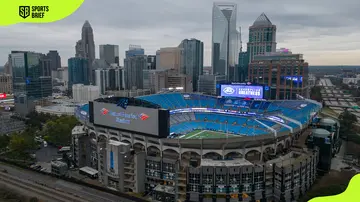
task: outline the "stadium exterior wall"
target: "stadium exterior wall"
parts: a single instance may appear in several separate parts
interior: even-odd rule
[[[223,138],[211,139],[179,139],[155,138],[137,134],[135,133],[121,132],[117,130],[113,130],[102,127],[95,126],[90,123],[87,124],[88,130],[87,134],[92,138],[98,141],[100,137],[108,140],[113,139],[119,141],[128,143],[132,145],[139,144],[143,146],[147,149],[151,147],[155,147],[160,151],[171,150],[176,151],[179,155],[188,152],[194,152],[200,155],[204,155],[208,153],[214,152],[222,156],[224,156],[232,152],[236,152],[244,156],[251,151],[257,151],[261,153],[268,148],[273,148],[276,152],[276,148],[280,145],[284,148],[291,146],[293,139],[300,131],[292,135],[287,132],[279,135],[275,138],[272,134],[268,135],[238,137],[234,137],[230,139]]]

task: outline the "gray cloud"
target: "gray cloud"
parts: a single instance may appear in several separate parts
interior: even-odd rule
[[[208,0],[184,0],[180,1],[168,0],[140,0],[136,1],[128,0],[107,0],[103,1],[95,0],[86,0],[82,6],[74,14],[63,20],[48,24],[21,24],[5,27],[0,27],[0,66],[6,62],[8,53],[12,50],[32,50],[46,53],[49,49],[58,49],[62,58],[63,66],[67,66],[67,58],[73,57],[75,42],[80,38],[82,25],[85,20],[89,20],[94,30],[96,46],[106,43],[119,44],[121,58],[129,44],[138,44],[145,48],[147,54],[154,54],[159,47],[176,46],[185,38],[197,38],[203,41],[205,46],[205,64],[209,65],[211,60],[211,30],[212,2]],[[238,2],[238,26],[242,27],[243,46],[247,43],[248,28],[262,12],[266,13],[272,22],[277,25],[277,37],[278,47],[288,47],[294,52],[302,52],[310,64],[359,64],[360,44],[360,24],[358,23],[360,2],[353,0],[336,1],[332,0],[322,0],[312,1],[308,0],[298,1],[279,0],[275,1],[261,0],[243,0]]]

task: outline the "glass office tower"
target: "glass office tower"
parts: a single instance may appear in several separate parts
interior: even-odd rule
[[[72,85],[75,84],[81,84],[88,85],[90,84],[89,73],[89,60],[85,58],[77,57],[73,57],[68,59],[68,90],[71,91],[72,89]]]
[[[11,56],[12,61],[13,83],[13,92],[15,97],[22,96],[26,96],[28,100],[33,100],[53,95],[52,94],[52,90],[51,75],[49,75],[50,69],[49,61],[46,60],[45,55],[39,53],[23,51],[12,51]]]
[[[228,80],[231,73],[231,69],[234,69],[238,61],[239,45],[239,33],[236,28],[236,21],[237,5],[232,3],[214,3],[213,7],[212,20],[212,66],[214,74],[227,75]]]

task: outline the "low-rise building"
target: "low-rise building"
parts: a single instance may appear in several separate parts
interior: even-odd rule
[[[57,176],[67,176],[68,174],[68,166],[65,162],[59,161],[54,161],[52,162],[51,163],[51,173]]]

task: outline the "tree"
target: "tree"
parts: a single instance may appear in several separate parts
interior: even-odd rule
[[[27,115],[27,119],[25,123],[30,127],[36,128],[38,129],[42,129],[43,125],[48,121],[57,119],[57,116],[52,115],[48,113],[39,113],[35,111]]]
[[[36,143],[34,139],[34,135],[25,130],[24,132],[20,133],[15,133],[10,136],[9,147],[11,151],[19,157],[26,157],[28,152],[36,148]]]
[[[9,144],[10,140],[10,137],[7,135],[0,135],[0,150],[2,150],[6,148]]]
[[[56,145],[60,145],[62,146],[67,145],[71,143],[71,132],[74,126],[78,125],[78,120],[73,116],[63,116],[59,117],[55,120],[51,120],[47,122],[42,133],[45,137],[46,136],[48,141]]]
[[[353,124],[357,122],[357,117],[352,113],[347,110],[346,110],[340,114],[339,117],[340,127],[340,131],[343,137],[344,136],[350,135],[348,134],[351,133],[353,125]]]

